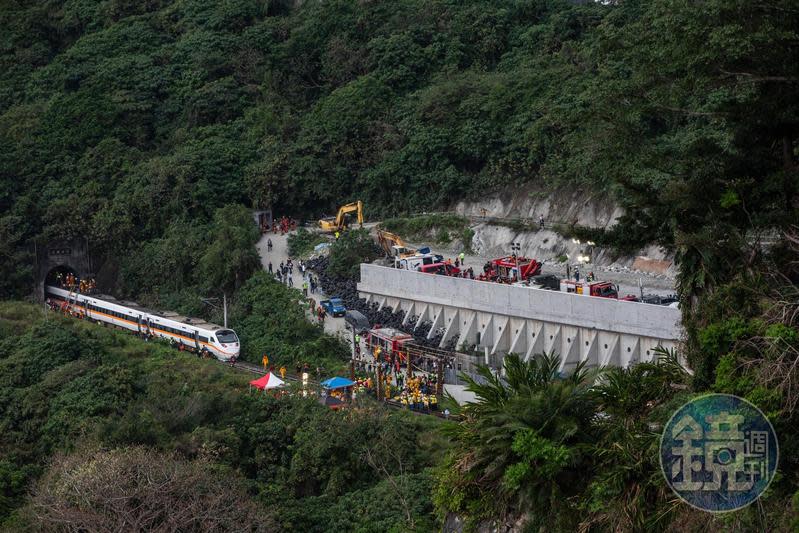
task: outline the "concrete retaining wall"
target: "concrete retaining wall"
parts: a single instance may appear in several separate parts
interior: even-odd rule
[[[551,322],[606,331],[678,341],[682,335],[680,309],[670,307],[584,296],[566,293],[426,274],[362,263],[359,291],[379,295],[407,298],[478,311]]]
[[[589,366],[602,365],[626,366],[638,362],[655,360],[657,347],[674,348],[682,337],[680,309],[661,306],[593,297],[426,274],[373,265],[363,264],[358,289],[361,296],[381,307],[388,306],[405,312],[405,323],[413,316],[432,322],[431,339],[437,329],[444,332],[442,344],[454,338],[485,351],[485,364],[492,364],[490,357],[511,352],[523,354],[528,358],[535,353],[553,350],[561,354],[564,369],[584,360]],[[499,366],[499,361],[494,359],[495,366]]]

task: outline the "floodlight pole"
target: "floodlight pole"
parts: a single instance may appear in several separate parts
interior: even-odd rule
[[[522,281],[521,271],[519,265],[519,253],[521,249],[521,243],[511,243],[511,248],[515,259],[516,267],[516,273],[517,281],[520,282]]]

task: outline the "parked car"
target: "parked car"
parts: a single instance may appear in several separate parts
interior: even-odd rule
[[[342,301],[339,297],[335,297],[328,300],[324,300],[320,302],[320,304],[329,316],[330,315],[334,317],[343,316],[346,314],[346,308]]]

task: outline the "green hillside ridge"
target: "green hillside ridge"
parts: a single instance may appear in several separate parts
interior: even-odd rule
[[[130,487],[152,494],[134,481],[172,474],[163,497],[132,501],[155,519],[183,520],[169,503],[185,491],[227,531],[257,524],[270,531],[432,531],[447,523],[538,531],[795,531],[799,526],[799,369],[799,98],[799,13],[794,0],[728,1],[640,0],[588,3],[548,0],[250,1],[6,0],[0,9],[0,324],[0,518],[7,530],[57,530],[65,513],[83,512],[85,529],[113,529],[108,497]],[[22,302],[36,285],[33,251],[57,239],[86,238],[97,258],[103,291],[221,323],[220,313],[202,305],[202,298],[227,296],[244,359],[257,363],[265,351],[275,365],[308,362],[334,373],[347,363],[347,347],[306,320],[299,292],[279,284],[261,270],[251,209],[271,205],[277,214],[313,219],[352,199],[364,200],[369,220],[395,219],[388,225],[411,234],[431,231],[442,219],[408,220],[406,214],[444,211],[455,202],[533,182],[538,190],[565,186],[611,200],[626,213],[610,231],[571,228],[602,246],[628,249],[657,243],[675,254],[685,338],[679,354],[690,368],[678,369],[671,355],[657,364],[560,376],[552,353],[529,360],[506,357],[506,379],[470,384],[480,401],[449,423],[365,404],[336,414],[310,400],[269,398],[247,392],[247,375],[120,333],[53,315]],[[766,412],[779,437],[781,463],[772,485],[755,506],[722,515],[704,514],[676,500],[659,469],[657,443],[664,421],[682,401],[709,391],[740,395]],[[365,231],[352,231],[333,244],[334,271],[348,277],[374,248]],[[207,531],[206,513],[198,512],[165,530]],[[463,238],[461,226],[453,217],[445,238]],[[221,491],[235,495],[227,509],[213,496]],[[292,244],[307,251],[313,240],[305,236]],[[113,486],[114,476],[125,476],[132,485]]]
[[[6,2],[0,14],[0,232],[0,294],[24,294],[32,275],[26,267],[30,241],[86,235],[96,253],[128,264],[132,248],[206,222],[225,204],[274,205],[279,212],[318,214],[360,197],[372,218],[439,207],[517,182],[566,183],[609,194],[629,211],[618,241],[657,242],[678,249],[678,258],[687,268],[685,290],[697,293],[696,264],[708,246],[714,255],[730,256],[739,252],[739,237],[753,228],[781,226],[796,218],[797,50],[794,43],[798,15],[787,0],[754,5],[714,0],[699,7],[672,0],[577,5],[560,0],[333,2],[250,2],[158,1],[141,3],[110,0],[99,2]],[[721,244],[708,236],[729,235]]]
[[[353,416],[337,414],[313,399],[273,397],[247,390],[251,376],[214,361],[200,359],[157,342],[145,343],[132,335],[61,317],[19,302],[0,303],[0,427],[0,517],[11,530],[66,530],[62,520],[83,510],[79,523],[123,527],[125,518],[148,515],[136,506],[147,500],[157,518],[149,527],[188,531],[239,530],[261,525],[261,531],[322,531],[376,527],[382,531],[405,529],[409,521],[428,531],[434,522],[429,495],[433,485],[429,469],[447,446],[445,440],[430,434],[439,424],[438,419],[387,411],[366,400]],[[177,468],[162,486],[142,484],[132,490],[140,480],[125,479],[129,492],[102,476],[149,469],[154,478]],[[186,498],[203,502],[217,513],[204,524],[199,516],[182,517],[185,522],[169,522],[179,514],[170,505],[186,506]],[[130,508],[113,501],[104,490],[129,499]],[[368,451],[379,456],[371,467],[363,458]],[[78,485],[89,492],[70,494]],[[402,471],[390,460],[401,462]]]

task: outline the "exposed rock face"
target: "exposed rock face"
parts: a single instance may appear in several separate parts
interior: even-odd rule
[[[510,242],[520,243],[524,255],[551,262],[566,258],[571,263],[576,263],[578,255],[589,255],[594,266],[601,267],[636,270],[671,277],[675,274],[672,257],[657,246],[650,246],[631,256],[618,257],[603,249],[573,242],[552,230],[554,224],[574,224],[593,227],[606,228],[613,226],[624,211],[606,196],[592,195],[584,192],[561,189],[552,193],[527,189],[502,192],[478,201],[460,201],[453,208],[459,214],[471,217],[478,222],[472,228],[475,233],[471,246],[477,254],[488,256],[497,256],[510,253]],[[546,229],[539,231],[520,231],[494,222],[478,223],[482,217],[523,220],[536,227],[541,214],[545,218]]]
[[[555,191],[546,191],[529,188],[512,189],[489,196],[476,202],[461,201],[454,206],[456,212],[469,216],[482,216],[482,209],[486,209],[488,217],[515,218],[526,218],[536,222],[540,215],[544,215],[547,222],[572,223],[588,226],[601,227],[610,227],[623,212],[609,197],[577,190],[560,189]]]

